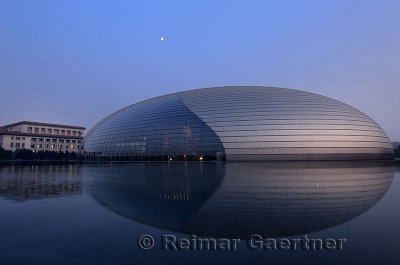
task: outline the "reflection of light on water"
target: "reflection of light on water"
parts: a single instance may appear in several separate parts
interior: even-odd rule
[[[158,194],[157,197],[161,200],[178,200],[185,201],[190,200],[190,195],[188,194],[183,193],[180,193],[176,194]]]

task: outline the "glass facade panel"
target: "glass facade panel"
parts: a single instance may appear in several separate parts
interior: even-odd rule
[[[121,157],[132,160],[200,160],[211,160],[217,158],[217,152],[224,154],[224,149],[221,142],[214,132],[182,103],[178,96],[174,95],[166,96],[132,105],[117,112],[104,119],[92,129],[84,140],[83,145],[85,152],[95,154],[100,156]]]

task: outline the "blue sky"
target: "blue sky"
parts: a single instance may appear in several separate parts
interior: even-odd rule
[[[120,108],[138,101],[168,93],[210,86],[241,85],[260,85],[286,87],[318,93],[343,101],[361,110],[378,122],[387,133],[392,141],[400,139],[400,123],[397,117],[400,95],[400,1],[306,1],[77,1],[36,1],[2,0],[0,4],[0,125],[22,120],[28,120],[79,125],[89,128],[103,117]]]

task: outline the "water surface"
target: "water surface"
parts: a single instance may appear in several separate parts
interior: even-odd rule
[[[397,241],[400,236],[400,231],[397,227],[400,221],[399,204],[400,197],[399,168],[390,162],[323,162],[259,163],[143,163],[75,165],[1,166],[0,171],[0,264],[145,264],[202,263],[241,264],[251,262],[277,264],[400,264],[396,255],[400,249]],[[245,240],[252,234],[258,234],[265,238],[295,238],[306,235],[311,238],[347,238],[342,250],[319,250],[313,251],[295,250],[249,250]],[[210,238],[236,238],[241,240],[237,251],[181,251],[161,250],[161,236],[166,234],[188,239],[192,235]],[[152,250],[144,251],[138,247],[138,240],[144,233],[154,237],[155,244]]]

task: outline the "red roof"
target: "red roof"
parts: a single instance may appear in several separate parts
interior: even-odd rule
[[[24,125],[22,124],[33,125],[42,126],[53,127],[68,128],[73,129],[84,130],[87,128],[80,126],[65,125],[59,124],[45,123],[39,122],[25,121],[22,121],[18,122],[6,125],[0,127],[0,129],[2,129],[13,126]]]

